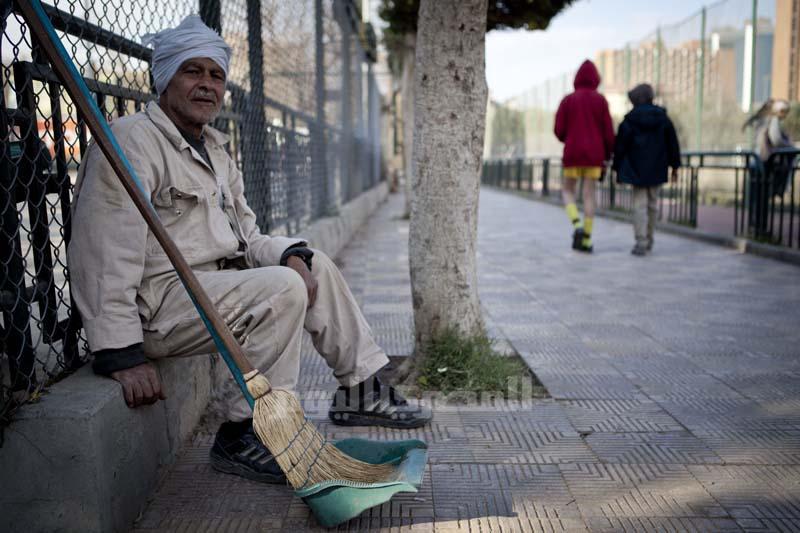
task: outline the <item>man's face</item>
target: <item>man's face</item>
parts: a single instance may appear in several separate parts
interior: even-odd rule
[[[179,128],[199,136],[202,131],[203,126],[211,122],[217,115],[221,108],[225,87],[225,72],[219,65],[209,58],[193,58],[183,63],[171,80],[159,100],[162,108]]]

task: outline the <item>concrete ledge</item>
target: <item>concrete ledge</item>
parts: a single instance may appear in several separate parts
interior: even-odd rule
[[[210,355],[161,361],[157,364],[169,399],[151,406],[132,410],[126,406],[117,382],[95,376],[88,366],[51,387],[38,403],[25,405],[5,433],[5,441],[0,453],[0,477],[4,482],[0,493],[0,531],[75,531],[90,532],[123,531],[129,529],[146,499],[157,483],[159,468],[173,460],[181,442],[190,436],[203,410],[210,392]]]
[[[59,531],[101,532],[128,531],[157,484],[162,467],[173,462],[183,442],[192,434],[209,402],[213,371],[212,355],[160,360],[157,365],[168,399],[152,406],[131,410],[125,404],[119,385],[111,380],[95,376],[88,366],[50,387],[39,402],[22,407],[5,433],[5,441],[0,451],[0,531],[52,532]],[[301,233],[313,246],[334,257],[389,193],[386,183],[382,183],[342,207],[338,216],[321,219]]]

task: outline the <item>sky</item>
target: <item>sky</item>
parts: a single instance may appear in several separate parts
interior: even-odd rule
[[[567,72],[574,71],[585,58],[593,59],[598,50],[610,48],[622,48],[627,41],[637,40],[652,32],[659,24],[668,25],[685,19],[710,3],[697,0],[576,0],[573,5],[554,18],[546,31],[494,31],[487,33],[486,58],[486,74],[491,97],[499,102],[512,97],[541,82]]]

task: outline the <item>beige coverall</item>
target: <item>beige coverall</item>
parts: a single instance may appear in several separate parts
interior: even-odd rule
[[[304,327],[341,384],[350,387],[369,377],[389,361],[383,351],[376,345],[366,322],[338,269],[323,252],[314,250],[312,273],[318,282],[317,303],[307,311],[307,291],[301,277],[290,268],[277,266],[285,249],[305,241],[300,239],[262,235],[244,196],[242,176],[223,147],[228,137],[212,128],[204,128],[205,143],[212,166],[206,163],[154,101],[144,111],[115,121],[111,128],[150,198],[158,215],[246,352],[252,364],[264,372],[275,387],[293,389],[298,379],[301,335]],[[68,252],[72,295],[82,316],[91,351],[124,347],[143,342],[146,355],[151,358],[213,353],[213,343],[169,261],[97,146],[91,145],[79,172],[73,203],[73,232]],[[231,394],[227,402],[227,418],[238,421],[251,415],[241,394]]]

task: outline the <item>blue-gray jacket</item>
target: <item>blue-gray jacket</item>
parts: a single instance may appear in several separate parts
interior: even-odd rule
[[[637,106],[627,114],[619,127],[615,149],[613,169],[617,172],[617,179],[622,182],[645,187],[655,186],[668,181],[668,167],[679,168],[681,163],[679,144],[673,123],[668,117],[665,109],[651,104],[643,104]]]

